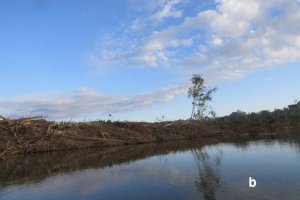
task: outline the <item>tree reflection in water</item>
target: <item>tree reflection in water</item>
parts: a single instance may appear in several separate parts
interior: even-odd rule
[[[197,189],[199,189],[202,193],[205,200],[212,200],[216,199],[215,197],[216,189],[221,186],[220,185],[220,168],[222,153],[222,151],[217,149],[216,155],[213,156],[213,157],[208,154],[203,148],[191,148],[191,151],[195,161],[198,172],[198,176],[195,182]]]

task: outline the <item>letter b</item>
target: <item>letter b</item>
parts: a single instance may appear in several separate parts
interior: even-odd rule
[[[252,188],[256,187],[256,180],[251,178],[250,176],[249,179],[249,187]]]

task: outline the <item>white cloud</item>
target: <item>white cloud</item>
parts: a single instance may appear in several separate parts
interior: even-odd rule
[[[173,48],[184,47],[189,46],[193,44],[193,38],[182,38],[178,39],[176,38],[172,38],[167,35],[163,35],[158,33],[154,33],[144,44],[145,45],[140,48],[140,50],[138,54],[135,58],[140,61],[149,66],[167,66],[169,62],[169,55],[168,57],[169,52],[168,52],[167,48]],[[149,58],[150,56],[151,58],[150,63],[147,58]]]
[[[171,18],[181,18],[183,15],[183,10],[178,8],[179,5],[183,5],[188,1],[186,0],[145,0],[143,1],[136,6],[139,8],[134,10],[139,10],[140,15],[136,18],[134,18],[129,26],[129,30],[136,32],[150,27],[155,28],[162,23]],[[136,4],[136,1],[131,3]]]
[[[163,6],[162,8],[155,12],[153,16],[152,16],[149,18],[158,22],[162,22],[165,18],[169,17],[178,18],[182,17],[182,10],[179,10],[175,8],[177,4],[184,2],[181,0],[167,0]]]
[[[218,46],[222,45],[223,44],[223,40],[219,37],[213,36],[212,41],[211,41],[213,45]]]
[[[300,59],[300,47],[299,43],[300,27],[300,8],[298,2],[291,0],[287,1],[283,0],[266,1],[254,0],[250,1],[232,0],[219,0],[216,10],[208,10],[200,12],[195,16],[186,18],[181,24],[170,26],[162,30],[151,35],[143,48],[142,55],[149,55],[156,56],[156,60],[160,60],[155,52],[164,51],[168,56],[168,51],[178,49],[178,53],[168,58],[169,61],[176,60],[178,66],[187,66],[195,71],[204,71],[217,79],[233,79],[242,77],[250,71],[263,67],[288,62],[292,62]],[[193,42],[202,48],[197,49],[194,44],[192,48],[179,42],[184,38],[193,38]],[[182,54],[183,50],[190,50],[190,54],[186,56]],[[182,57],[178,65],[178,57]],[[153,48],[146,48],[151,44]],[[203,51],[198,49],[205,49]]]
[[[125,65],[140,67],[166,67],[173,66],[169,69],[182,71],[189,70],[194,73],[204,73],[217,80],[224,79],[234,79],[243,77],[248,73],[259,68],[291,62],[300,61],[300,5],[298,1],[294,0],[253,0],[249,1],[239,0],[216,0],[216,9],[202,10],[193,16],[186,17],[182,15],[182,20],[175,23],[167,23],[159,28],[154,29],[155,26],[147,26],[147,31],[141,30],[137,33],[126,35],[126,43],[119,42],[117,48],[111,46],[108,48],[114,56],[108,57],[106,65],[114,63],[117,59]],[[154,15],[158,13],[157,8],[161,7],[160,11],[166,10],[170,11],[174,10],[181,1],[161,1],[159,5],[161,5],[156,7]],[[168,20],[167,14],[161,14],[161,19]],[[101,53],[102,57],[106,55],[105,51]],[[150,32],[149,27],[154,28]],[[140,20],[134,23],[140,23]],[[162,13],[169,13],[165,11]]]
[[[13,117],[19,117],[41,115],[47,119],[56,120],[75,118],[82,118],[87,115],[94,114],[98,115],[110,113],[118,113],[128,111],[139,110],[154,104],[167,102],[171,100],[176,96],[186,92],[186,87],[180,86],[174,86],[139,95],[132,97],[125,97],[117,95],[105,95],[91,89],[85,88],[81,88],[77,90],[63,94],[52,94],[44,96],[19,97],[8,99],[0,99],[0,113],[6,116]]]

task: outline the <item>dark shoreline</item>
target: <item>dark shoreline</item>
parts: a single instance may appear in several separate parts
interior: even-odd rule
[[[16,154],[25,154],[41,152],[47,152],[65,150],[95,148],[113,146],[119,146],[135,144],[150,143],[157,143],[180,140],[190,140],[202,138],[226,138],[255,137],[261,136],[276,137],[279,135],[284,135],[294,130],[299,130],[299,128],[282,126],[275,129],[272,127],[252,127],[251,130],[247,129],[224,129],[202,123],[196,123],[193,129],[193,133],[190,132],[190,122],[186,120],[171,121],[151,123],[143,122],[116,122],[104,121],[82,122],[50,122],[40,118],[26,118],[14,120],[10,120],[2,117],[0,120],[0,133],[1,137],[0,144],[0,157],[5,159],[8,156]]]

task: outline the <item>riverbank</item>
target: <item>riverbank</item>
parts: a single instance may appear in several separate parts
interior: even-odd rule
[[[237,131],[235,128],[229,129],[222,129],[216,125],[212,125],[201,123],[194,123],[193,132],[190,128],[190,121],[186,120],[171,121],[151,123],[141,122],[118,122],[104,121],[82,122],[52,122],[39,118],[27,118],[12,120],[0,117],[0,157],[4,158],[9,155],[18,154],[77,149],[127,145],[134,144],[149,143],[200,138],[225,138],[232,137],[255,136],[268,135],[273,136],[286,131],[287,132],[294,128],[284,126],[278,127],[253,127],[250,129],[243,129],[240,127]]]

